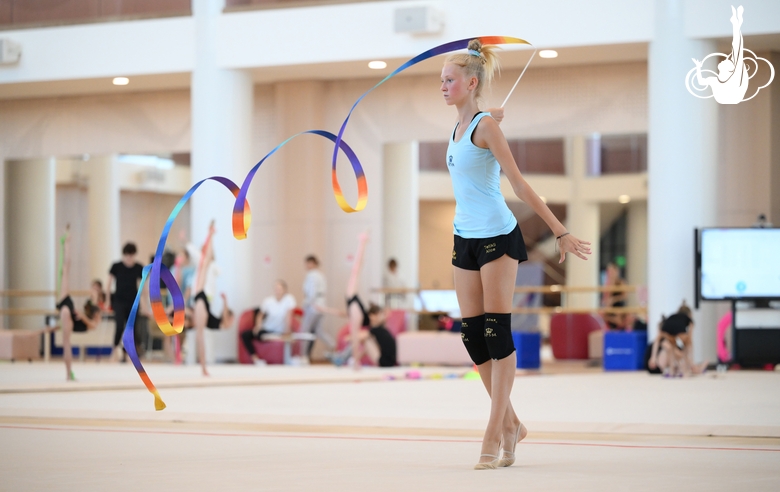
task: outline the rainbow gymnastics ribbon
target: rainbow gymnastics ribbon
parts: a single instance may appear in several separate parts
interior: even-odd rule
[[[531,44],[523,39],[501,36],[484,36],[449,42],[433,48],[418,55],[404,63],[358,98],[349,111],[337,134],[322,130],[309,130],[293,135],[275,147],[249,171],[240,188],[228,178],[215,176],[199,181],[190,188],[173,209],[163,229],[152,264],[144,268],[141,282],[123,334],[123,344],[142,381],[154,397],[155,410],[165,409],[165,404],[140,361],[135,347],[134,328],[144,284],[149,281],[149,295],[154,319],[161,331],[169,337],[182,332],[184,328],[185,304],[181,290],[170,271],[162,263],[162,257],[173,222],[185,204],[200,186],[208,180],[216,181],[226,187],[236,198],[232,213],[232,227],[234,237],[239,240],[246,238],[251,222],[251,213],[246,197],[255,175],[263,163],[277,151],[296,137],[306,134],[318,135],[334,143],[332,162],[332,189],[337,204],[345,213],[360,212],[367,205],[368,191],[366,177],[359,159],[343,138],[349,120],[357,105],[372,91],[399,73],[425,60],[443,54],[467,48],[469,42],[473,39],[479,39],[483,45]],[[337,161],[340,150],[348,158],[356,178],[358,198],[354,209],[344,198],[337,176]],[[171,323],[163,305],[160,284],[162,279],[173,300],[173,322]]]

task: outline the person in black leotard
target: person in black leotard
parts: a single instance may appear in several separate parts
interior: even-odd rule
[[[208,269],[213,258],[213,235],[215,231],[213,220],[212,222],[203,249],[202,258],[197,272],[195,290],[196,294],[193,305],[191,318],[196,334],[197,355],[201,365],[203,376],[210,376],[206,367],[205,346],[205,329],[219,329],[231,327],[234,319],[233,313],[228,307],[226,294],[222,293],[223,305],[223,315],[219,318],[211,314],[209,301],[204,291]]]
[[[83,313],[79,313],[75,308],[73,301],[70,295],[69,283],[70,265],[70,233],[68,227],[62,239],[62,250],[63,260],[61,284],[58,296],[59,302],[56,307],[59,312],[60,325],[63,332],[63,357],[66,368],[66,380],[76,380],[72,370],[72,357],[71,332],[82,332],[96,328],[101,318],[101,305],[105,297],[100,281],[93,281],[90,292],[90,297],[85,303]]]
[[[341,365],[351,356],[353,360],[353,368],[358,371],[361,367],[361,360],[364,355],[368,355],[373,362],[379,365],[395,365],[395,348],[393,339],[391,344],[387,336],[392,340],[392,335],[383,328],[384,314],[378,307],[373,306],[367,311],[357,295],[358,283],[368,236],[365,232],[358,236],[358,246],[346,292],[346,311],[325,307],[317,307],[322,312],[349,317],[349,338],[350,346],[340,353],[333,356],[334,363]],[[377,328],[375,335],[370,332],[371,326]],[[362,330],[366,327],[370,330]]]
[[[374,365],[381,367],[392,367],[397,365],[396,352],[396,340],[384,325],[386,317],[385,310],[371,302],[367,311],[357,295],[347,301],[348,311],[353,304],[359,309],[362,316],[361,328],[357,333],[357,341],[360,348],[360,353],[367,355]],[[354,353],[353,344],[351,343],[345,349],[331,357],[335,365],[344,365]],[[350,343],[354,335],[350,334],[347,339]]]
[[[659,331],[652,345],[651,355],[647,365],[650,370],[657,369],[667,377],[688,376],[702,373],[706,368],[707,362],[698,365],[693,363],[692,332],[694,327],[691,310],[684,301],[676,313],[668,317],[664,317],[659,325]]]

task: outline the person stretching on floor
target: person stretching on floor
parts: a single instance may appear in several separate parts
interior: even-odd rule
[[[356,302],[360,308],[364,312],[362,329],[358,331],[358,342],[361,353],[365,353],[374,365],[381,367],[393,367],[397,365],[396,354],[396,340],[384,325],[386,318],[385,310],[372,302],[369,306],[367,312],[358,298]],[[341,352],[333,357],[333,363],[339,366],[344,365],[353,354],[351,333],[346,340],[351,343]]]
[[[650,369],[658,369],[667,377],[680,377],[701,374],[706,370],[707,362],[696,365],[693,361],[692,334],[694,326],[692,319],[692,312],[684,301],[677,312],[667,318],[663,318],[659,326],[658,333],[653,343],[651,351],[651,357],[647,364]]]
[[[333,357],[334,364],[341,365],[351,356],[353,360],[353,368],[358,371],[361,367],[361,360],[364,355],[368,355],[371,360],[377,364],[381,362],[389,366],[395,365],[395,342],[392,336],[384,327],[384,314],[377,306],[374,310],[374,318],[372,323],[370,312],[365,309],[357,294],[358,285],[368,236],[367,233],[361,233],[358,237],[358,245],[346,291],[346,311],[324,306],[317,307],[320,311],[341,316],[346,316],[349,321],[349,332],[348,339],[351,345]],[[373,326],[377,330],[373,333],[369,330],[362,330]]]
[[[63,357],[66,369],[66,379],[70,381],[76,380],[72,370],[72,357],[71,336],[72,332],[83,332],[96,328],[101,318],[101,310],[99,306],[104,302],[105,295],[102,290],[102,285],[100,281],[93,281],[90,290],[90,296],[84,305],[83,313],[79,313],[75,308],[69,289],[70,261],[70,244],[71,238],[68,226],[62,240],[62,248],[63,262],[61,283],[57,298],[61,300],[57,305],[61,327],[63,332]]]
[[[205,349],[205,329],[227,329],[233,324],[233,312],[229,309],[226,295],[222,293],[223,306],[222,317],[217,317],[213,315],[210,309],[209,299],[204,290],[207,283],[208,272],[214,259],[213,248],[214,223],[212,220],[203,250],[203,254],[196,277],[195,290],[196,294],[192,310],[192,320],[196,335],[197,354],[201,365],[203,376],[209,376],[206,364]]]

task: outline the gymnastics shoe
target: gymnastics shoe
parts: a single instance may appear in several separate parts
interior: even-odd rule
[[[501,459],[497,465],[501,467],[506,467],[510,466],[514,463],[516,458],[515,451],[516,445],[526,437],[528,432],[524,425],[521,422],[518,427],[512,450],[511,452],[504,450],[503,455]]]
[[[478,462],[474,467],[475,470],[479,470],[496,469],[499,465],[500,461],[499,456],[490,454],[481,454],[480,457],[486,457],[493,458],[493,460],[488,462]],[[499,443],[498,450],[497,454],[500,454],[502,446],[503,438]]]

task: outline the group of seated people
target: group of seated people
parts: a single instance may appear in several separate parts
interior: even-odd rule
[[[367,310],[357,294],[358,279],[361,271],[367,235],[363,234],[359,239],[358,249],[346,291],[346,309],[331,308],[323,304],[317,304],[313,309],[322,314],[330,314],[348,318],[349,322],[349,332],[345,339],[347,346],[338,352],[335,345],[328,346],[326,354],[336,365],[344,365],[352,360],[354,368],[358,370],[365,355],[372,364],[382,367],[391,367],[396,365],[396,345],[394,337],[385,326],[385,310],[372,302]],[[262,305],[254,310],[254,327],[241,333],[241,341],[255,364],[264,364],[255,351],[254,340],[265,341],[283,339],[290,336],[290,318],[292,310],[296,306],[294,298],[288,293],[286,284],[279,279],[274,285],[274,295],[265,300]],[[322,337],[324,341],[328,342],[328,338]]]
[[[357,369],[364,354],[376,365],[393,367],[396,363],[394,338],[384,326],[384,310],[373,304],[366,310],[356,294],[367,236],[361,235],[347,290],[348,303],[346,310],[330,308],[321,302],[313,306],[317,313],[344,316],[350,319],[349,351],[336,352],[336,347],[326,335],[318,337],[328,344],[326,355],[339,365],[349,360],[354,360]],[[207,292],[212,292],[218,270],[215,266],[212,243],[214,228],[213,222],[201,252],[197,273],[193,276],[187,274],[190,254],[183,249],[173,268],[175,276],[180,282],[186,300],[193,292],[197,292],[186,309],[185,328],[195,330],[197,354],[204,375],[208,375],[205,353],[205,329],[225,329],[233,325],[235,317],[229,308],[226,296],[222,294],[223,306],[222,315],[218,317],[212,313]],[[297,304],[295,298],[289,293],[287,283],[277,279],[274,284],[274,294],[265,299],[254,311],[252,329],[241,332],[241,342],[256,364],[264,364],[255,351],[254,341],[292,340],[292,316]],[[317,267],[316,258],[307,257],[307,268]],[[304,341],[309,344],[304,353],[311,354],[311,341]],[[305,328],[317,331],[321,336],[321,331],[315,326]]]

